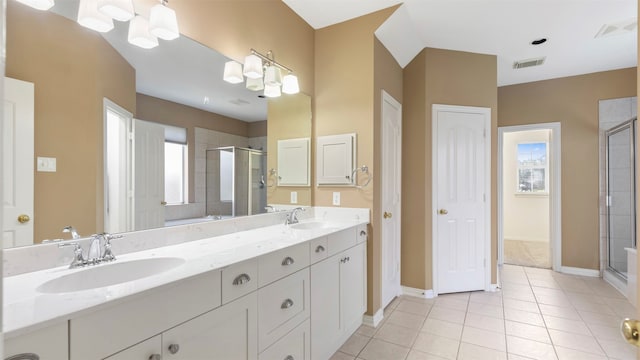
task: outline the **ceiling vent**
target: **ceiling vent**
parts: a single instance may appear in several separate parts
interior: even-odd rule
[[[520,69],[525,68],[542,65],[545,61],[546,57],[539,57],[541,58],[536,58],[523,60],[514,62],[513,65],[513,69]]]
[[[235,99],[228,101],[232,104],[239,106],[247,105],[251,103],[243,99],[237,98],[239,99]]]
[[[595,36],[595,38],[607,37],[612,36],[618,35],[627,34],[636,30],[637,28],[637,18],[630,18],[625,20],[614,23],[608,24],[603,25]]]

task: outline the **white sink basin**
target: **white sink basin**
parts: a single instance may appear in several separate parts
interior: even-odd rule
[[[42,293],[60,293],[80,291],[104,287],[132,281],[158,274],[168,271],[183,264],[185,260],[180,258],[170,257],[161,257],[118,262],[109,263],[85,268],[73,273],[56,278],[48,281],[39,286],[36,290]]]
[[[326,228],[330,228],[329,224],[319,221],[313,221],[311,222],[307,222],[294,224],[290,225],[290,228],[296,230],[313,230]]]

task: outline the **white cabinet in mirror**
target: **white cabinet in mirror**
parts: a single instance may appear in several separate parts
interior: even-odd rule
[[[278,186],[310,186],[310,138],[298,138],[294,139],[278,140],[277,144],[278,170],[277,168],[278,182]]]

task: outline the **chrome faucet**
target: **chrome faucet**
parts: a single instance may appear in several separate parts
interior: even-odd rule
[[[72,226],[68,225],[70,226],[65,226],[62,230],[63,233],[71,233],[71,235],[72,239],[76,240],[80,238],[80,236],[76,229]]]
[[[296,207],[288,214],[287,215],[285,221],[285,225],[297,224],[299,221],[297,217],[297,211],[305,211],[304,208],[300,207]]]
[[[122,235],[115,236],[107,233],[103,233],[101,234],[95,234],[91,236],[89,248],[86,258],[84,257],[82,248],[79,243],[75,242],[58,244],[60,248],[70,246],[74,246],[74,257],[69,267],[70,268],[75,268],[90,265],[95,265],[104,262],[114,261],[116,258],[111,249],[111,240],[115,238],[122,238]]]

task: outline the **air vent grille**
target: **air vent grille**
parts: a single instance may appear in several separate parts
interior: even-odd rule
[[[536,66],[542,65],[545,61],[546,57],[542,57],[540,58],[528,59],[514,62],[513,65],[513,69],[519,69]]]
[[[251,103],[243,99],[237,98],[239,99],[235,99],[229,100],[230,103],[239,106],[241,106],[246,105]]]
[[[604,24],[595,36],[595,38],[607,37],[612,36],[618,35],[627,34],[636,30],[637,28],[637,18],[630,18],[616,23]]]

